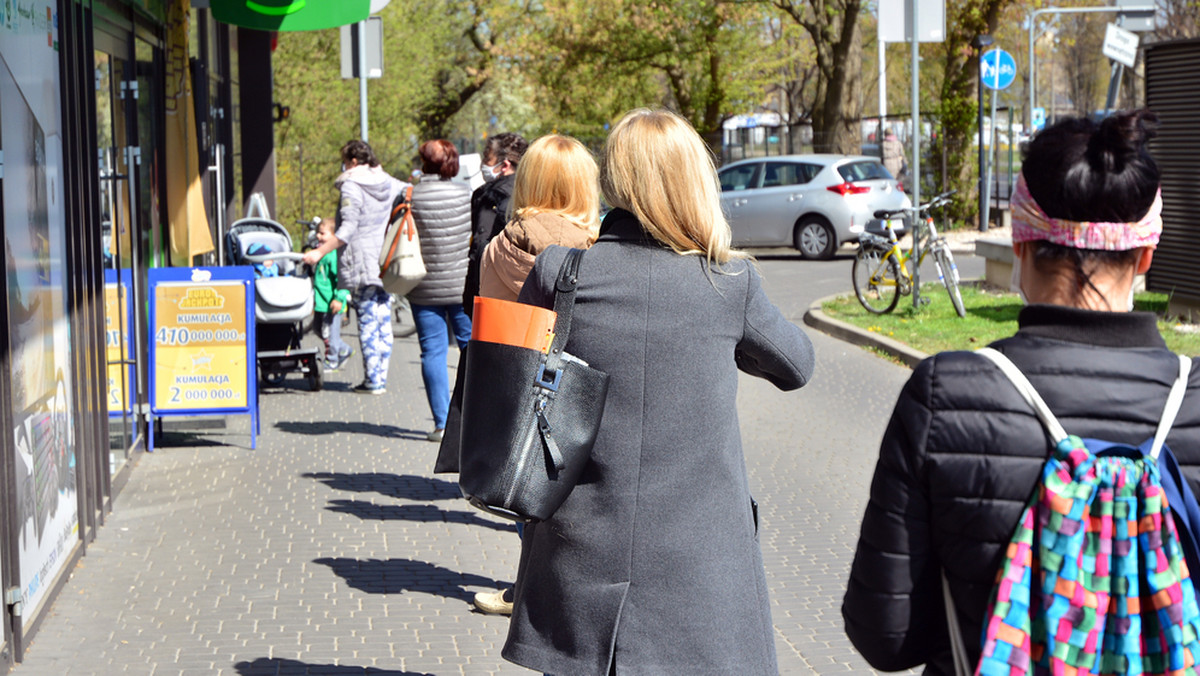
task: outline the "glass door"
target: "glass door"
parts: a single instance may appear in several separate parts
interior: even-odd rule
[[[105,315],[111,472],[116,473],[124,466],[137,435],[136,416],[138,397],[134,320],[134,279],[143,275],[135,275],[137,233],[133,203],[135,195],[131,171],[131,160],[136,161],[136,140],[130,143],[133,119],[136,114],[130,83],[136,82],[127,60],[103,51],[95,51],[97,131],[103,260],[105,269]]]

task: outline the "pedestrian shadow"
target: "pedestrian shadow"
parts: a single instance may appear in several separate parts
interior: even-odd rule
[[[357,421],[279,421],[274,424],[275,428],[283,432],[306,435],[359,434],[380,437],[413,440],[426,440],[426,432],[387,425]]]
[[[313,472],[301,474],[302,477],[314,479],[333,489],[356,492],[376,492],[386,496],[425,502],[429,501],[461,498],[462,494],[457,483],[430,477],[384,473],[357,473]]]
[[[262,657],[249,662],[245,661],[234,664],[234,668],[239,676],[278,676],[282,675],[297,676],[319,675],[326,676],[435,676],[426,672],[415,672],[368,667],[324,664],[310,664],[295,660]]]
[[[469,603],[474,599],[474,593],[467,590],[467,586],[477,586],[499,589],[506,584],[486,576],[464,573],[421,561],[397,558],[389,559],[318,558],[313,563],[329,566],[332,572],[342,578],[353,588],[370,593],[389,594],[408,592],[417,592],[454,599]]]
[[[330,511],[351,514],[365,520],[400,520],[425,523],[444,522],[484,527],[499,531],[516,532],[515,525],[485,519],[472,512],[455,510],[442,510],[430,505],[381,505],[367,501],[351,500],[332,500],[326,508]]]

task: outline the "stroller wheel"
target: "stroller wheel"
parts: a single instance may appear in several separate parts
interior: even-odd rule
[[[323,389],[323,368],[318,358],[314,357],[307,361],[308,371],[306,375],[309,386],[309,390],[315,392],[319,391]]]

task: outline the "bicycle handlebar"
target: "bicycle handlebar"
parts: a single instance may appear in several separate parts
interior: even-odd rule
[[[915,208],[911,207],[910,208],[887,210],[876,210],[873,215],[876,219],[886,220],[896,216],[911,214],[918,214],[926,212],[932,208],[945,204],[950,196],[956,193],[956,190],[950,190],[934,197],[928,202]]]

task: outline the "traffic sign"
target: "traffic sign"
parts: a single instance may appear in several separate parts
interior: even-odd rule
[[[1016,66],[1015,61],[1011,54],[1002,49],[997,48],[989,51],[982,55],[980,62],[982,82],[987,87],[994,90],[1003,90],[1012,84],[1016,76]]]
[[[1139,41],[1138,35],[1113,23],[1109,23],[1106,30],[1106,34],[1102,49],[1103,54],[1109,58],[1119,62],[1130,68],[1135,66]]]

